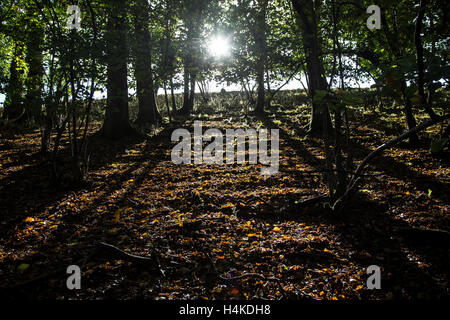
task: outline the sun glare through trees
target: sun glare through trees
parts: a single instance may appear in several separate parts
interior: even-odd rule
[[[231,47],[229,39],[223,36],[216,36],[209,40],[208,45],[208,50],[210,54],[214,57],[219,58],[228,57],[231,53]]]

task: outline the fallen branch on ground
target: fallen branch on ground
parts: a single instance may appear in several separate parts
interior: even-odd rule
[[[346,202],[349,197],[349,195],[353,192],[361,178],[367,164],[372,160],[379,155],[385,150],[394,146],[403,141],[407,139],[411,136],[432,126],[440,123],[450,118],[450,114],[448,114],[443,116],[436,119],[431,119],[417,126],[395,138],[392,139],[383,144],[366,156],[363,160],[359,165],[356,170],[353,174],[349,182],[345,194],[337,201],[342,201],[341,210],[344,208]]]

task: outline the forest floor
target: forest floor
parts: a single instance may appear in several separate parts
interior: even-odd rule
[[[305,110],[279,110],[269,117],[244,116],[238,112],[196,114],[187,119],[178,119],[169,126],[159,130],[146,140],[128,140],[113,142],[95,141],[87,183],[76,187],[51,185],[47,176],[52,167],[39,156],[40,133],[34,130],[26,134],[2,133],[0,155],[0,286],[8,298],[17,296],[35,299],[222,299],[325,299],[329,300],[435,298],[449,295],[449,243],[415,236],[409,237],[398,231],[414,227],[450,231],[449,214],[449,183],[450,159],[448,150],[441,156],[432,156],[429,151],[430,138],[441,126],[422,133],[422,147],[411,150],[404,144],[389,150],[371,164],[360,190],[342,216],[331,216],[319,207],[299,209],[296,202],[327,193],[323,178],[324,156],[320,139],[306,136],[302,128],[308,121]],[[193,120],[203,120],[203,128],[272,128],[280,128],[280,169],[278,174],[264,178],[257,165],[174,165],[170,156],[174,144],[170,137],[175,128],[186,128],[193,133]],[[379,145],[403,131],[403,118],[372,115],[352,120],[352,139],[348,151],[357,162]],[[151,257],[154,264],[142,263],[102,256],[102,249],[93,250],[98,242],[110,244],[130,254]],[[82,290],[68,290],[66,268],[74,263],[82,267]],[[377,264],[381,269],[381,290],[368,290],[366,268]]]

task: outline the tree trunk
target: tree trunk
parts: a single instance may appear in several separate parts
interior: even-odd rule
[[[167,109],[168,114],[169,122],[172,122],[171,117],[171,113],[169,100],[168,95],[167,86],[167,82],[165,79],[164,84],[164,91],[165,101]]]
[[[176,96],[175,98],[174,87],[173,79],[171,76],[170,81],[171,94],[172,104],[172,108],[173,112],[175,112],[177,111]]]
[[[191,73],[190,76],[190,90],[189,103],[188,107],[189,107],[190,112],[192,112],[194,107],[195,93],[196,75],[196,74]]]
[[[385,36],[392,53],[393,57],[389,59],[392,61],[398,59],[404,55],[404,50],[399,44],[396,40],[396,35],[399,31],[397,22],[393,24],[393,32],[390,31],[389,25],[384,15],[382,15],[382,22],[385,27],[383,28]],[[403,73],[402,75],[401,92],[403,99],[405,110],[407,129],[410,130],[415,127],[417,123],[412,110],[412,105],[410,100],[406,93],[407,84],[405,80],[405,76]],[[417,133],[413,133],[409,136],[408,141],[411,146],[417,146],[420,140]]]
[[[257,67],[256,65],[257,79],[257,100],[255,110],[258,113],[264,113],[265,101],[265,94],[264,79],[266,60],[267,56],[266,41],[266,19],[268,0],[259,0],[258,3],[260,7],[259,12],[257,17],[258,25],[255,34],[256,55],[258,56]]]
[[[407,95],[406,92],[406,83],[404,80],[402,83],[402,92],[403,98],[405,105],[405,112],[406,118],[407,130],[411,130],[413,128],[417,125],[417,123],[412,110],[412,106],[411,101]],[[416,132],[408,138],[408,142],[411,147],[416,147],[419,145],[419,141],[420,141],[418,136]]]
[[[258,85],[257,92],[257,100],[255,110],[256,112],[261,114],[264,113],[265,99],[264,75],[264,65],[262,62],[258,62],[257,73],[257,81]]]
[[[137,88],[137,94],[139,110],[136,123],[140,125],[148,125],[157,123],[160,117],[157,110],[154,89],[151,59],[151,40],[149,30],[149,10],[147,1],[143,0],[136,0],[134,7],[134,32],[135,36],[134,51],[134,65]]]
[[[115,139],[134,134],[135,132],[129,122],[128,95],[127,70],[127,39],[126,6],[124,2],[120,0],[110,0],[111,9],[106,37],[107,45],[107,105],[104,123],[101,132],[106,138]]]
[[[420,2],[418,15],[416,19],[415,32],[415,43],[417,55],[418,76],[417,81],[418,91],[425,110],[429,115],[431,119],[436,120],[438,117],[431,107],[430,103],[431,101],[425,97],[425,93],[424,88],[425,85],[424,80],[424,65],[423,46],[421,36],[424,15],[425,13],[425,8],[429,0],[421,0]]]
[[[185,59],[184,68],[184,87],[183,98],[184,96],[183,103],[182,112],[185,113],[189,113],[193,110],[191,110],[189,105],[190,99],[190,76],[188,63],[187,59]]]
[[[184,84],[184,98],[182,110],[183,114],[188,114],[193,111],[195,95],[195,91],[196,75],[194,71],[195,67],[193,66],[193,62],[191,57],[185,57]],[[193,51],[184,53],[193,55]]]
[[[318,30],[319,8],[315,8],[313,0],[291,0],[294,8],[297,14],[297,20],[302,31],[303,43],[306,55],[306,61],[308,77],[308,85],[310,96],[312,100],[312,109],[310,125],[310,134],[320,135],[324,129],[324,117],[326,117],[328,131],[332,129],[330,114],[326,105],[314,100],[315,95],[318,90],[327,90],[328,86],[324,74],[324,68],[321,54],[322,56],[318,34]]]
[[[208,1],[202,0],[183,1],[184,10],[183,17],[185,22],[187,35],[186,36],[186,44],[184,50],[184,101],[182,111],[183,113],[187,114],[193,111],[195,95],[195,82],[200,69],[200,62],[201,56],[199,39],[201,36],[201,26],[203,18],[203,11],[207,5]]]

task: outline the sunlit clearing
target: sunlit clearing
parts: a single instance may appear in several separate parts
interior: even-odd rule
[[[229,41],[228,39],[221,36],[216,36],[209,41],[208,45],[208,49],[211,55],[217,58],[225,57],[229,55],[231,47],[230,46]]]

